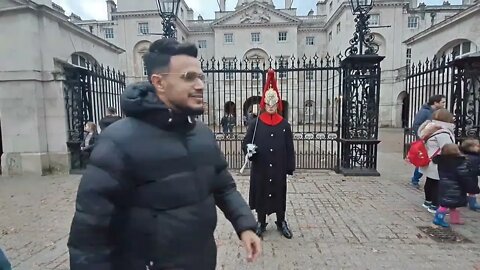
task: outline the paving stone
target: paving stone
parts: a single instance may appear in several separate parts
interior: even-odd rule
[[[215,235],[218,247],[218,269],[234,270],[249,269],[313,269],[450,269],[480,269],[480,214],[461,209],[466,221],[465,226],[452,226],[455,231],[472,240],[473,244],[455,244],[437,243],[421,232],[416,226],[430,226],[433,216],[420,206],[423,201],[423,191],[411,187],[408,182],[413,169],[402,161],[401,152],[397,148],[401,135],[398,130],[382,130],[386,142],[381,144],[379,156],[381,177],[373,178],[346,177],[329,172],[301,172],[288,179],[287,219],[295,237],[290,240],[281,237],[274,224],[275,214],[268,218],[269,225],[263,241],[263,254],[259,261],[249,265],[245,260],[245,252],[231,226],[219,210],[218,226]],[[20,177],[14,178],[0,178],[0,245],[11,260],[15,270],[68,270],[68,255],[66,245],[70,224],[74,209],[75,195],[79,180],[79,176],[52,176],[37,178]],[[242,193],[247,198],[249,177],[232,172]],[[393,149],[388,143],[396,145]]]

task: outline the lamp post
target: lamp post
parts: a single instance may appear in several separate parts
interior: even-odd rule
[[[368,13],[373,7],[373,0],[349,0],[355,19],[356,26],[353,36],[345,53],[346,57],[341,62],[343,75],[341,99],[342,120],[339,140],[341,148],[337,172],[350,176],[379,176],[377,169],[377,156],[378,142],[379,110],[381,73],[380,64],[384,57],[377,55],[378,46],[374,41],[374,36],[370,31],[368,24],[369,17]]]
[[[374,41],[374,35],[372,35],[369,27],[368,26],[368,21],[371,16],[367,14],[373,8],[373,0],[350,0],[350,3],[353,15],[356,15],[355,21],[356,23],[355,32],[353,37],[350,41],[350,47],[346,51],[346,55],[361,55],[365,54],[367,55],[376,54],[378,51],[378,45],[372,41]]]
[[[163,30],[163,34],[164,38],[172,38],[176,39],[176,27],[174,21],[176,20],[181,0],[157,0],[157,5],[160,15],[162,19]]]

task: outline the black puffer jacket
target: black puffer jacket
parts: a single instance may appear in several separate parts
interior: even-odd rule
[[[466,160],[464,156],[439,155],[433,158],[434,163],[438,164],[439,181],[439,202],[440,206],[450,208],[464,207],[467,203],[466,188],[468,186],[469,178],[469,173]]]
[[[100,130],[101,129],[103,131],[109,126],[115,122],[122,119],[120,118],[122,117],[113,115],[109,115],[104,117],[99,121]]]
[[[467,160],[467,165],[469,172],[469,180],[467,190],[468,193],[476,194],[480,194],[480,189],[478,185],[478,178],[480,175],[480,155],[477,153],[464,152],[465,155]]]
[[[72,223],[69,241],[70,265],[72,270],[99,270],[216,269],[216,246],[213,234],[217,223],[216,204],[232,223],[237,233],[255,229],[256,222],[248,206],[236,188],[234,180],[227,170],[227,164],[210,130],[203,124],[194,122],[184,115],[172,114],[156,96],[150,83],[140,83],[127,88],[122,97],[122,108],[128,117],[112,124],[101,135],[91,156],[90,164],[82,178],[77,195],[76,212]]]

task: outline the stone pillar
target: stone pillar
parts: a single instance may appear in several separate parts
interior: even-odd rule
[[[26,174],[42,175],[53,172],[68,172],[68,155],[65,143],[66,139],[65,112],[63,100],[62,82],[57,79],[54,74],[46,72],[24,71],[26,72],[0,72],[0,112],[2,131],[3,154],[1,160],[3,174],[11,175]]]
[[[0,25],[11,25],[3,29],[2,34],[9,37],[8,42],[4,43],[0,55],[0,115],[2,134],[3,154],[1,158],[2,173],[8,175],[24,174],[43,175],[47,173],[59,171],[63,172],[68,171],[68,155],[66,145],[66,124],[62,82],[55,69],[53,57],[48,52],[48,42],[55,42],[51,35],[46,30],[38,26],[46,23],[47,18],[27,13],[22,14],[22,20],[18,20],[18,14],[12,13],[7,13],[0,15]]]
[[[323,16],[327,14],[327,10],[326,7],[327,1],[323,0],[322,1],[318,1],[316,5],[317,7],[317,15]]]
[[[285,0],[285,9],[288,9],[292,8],[293,0]]]
[[[225,12],[226,10],[226,0],[219,0],[219,11],[221,12]]]

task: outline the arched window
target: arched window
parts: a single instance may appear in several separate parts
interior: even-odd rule
[[[81,67],[83,68],[87,68],[92,65],[96,64],[97,62],[92,56],[86,53],[78,52],[71,54],[71,56],[70,63],[75,66]]]
[[[466,39],[458,39],[449,42],[442,47],[437,54],[437,58],[441,58],[444,55],[448,56],[452,56],[454,58],[460,57],[476,52],[480,50],[480,47],[471,41]]]
[[[139,41],[134,47],[133,53],[134,57],[133,61],[134,65],[134,71],[135,77],[138,77],[142,79],[142,80],[146,79],[147,73],[147,71],[145,63],[143,59],[144,55],[148,52],[149,47],[151,43],[148,41]]]

